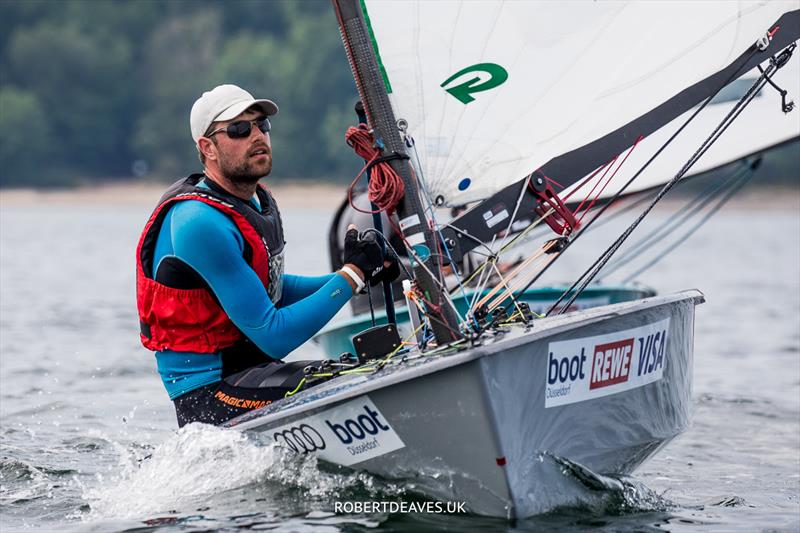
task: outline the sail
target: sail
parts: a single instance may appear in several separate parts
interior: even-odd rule
[[[560,2],[431,1],[411,0],[399,2],[365,0],[363,5],[394,113],[408,124],[428,192],[453,206],[481,199],[517,181],[561,155],[574,151],[614,132],[674,97],[689,87],[728,67],[786,12],[799,7],[797,1],[771,1]],[[602,162],[598,160],[584,170],[588,171]],[[569,176],[572,183],[582,175]]]
[[[685,178],[704,173],[745,157],[791,141],[800,138],[800,112],[796,109],[787,115],[783,112],[781,95],[767,84],[728,128],[688,172]],[[659,186],[675,176],[682,166],[732,109],[761,74],[756,68],[744,76],[727,86],[664,150],[624,191],[629,194]],[[593,185],[599,182],[596,198],[600,200],[614,196],[647,161],[686,121],[694,110],[690,110],[639,142],[623,162],[628,152],[621,154],[603,179],[605,169],[574,194],[574,198],[583,199]],[[778,86],[788,92],[787,97],[800,105],[800,57],[795,56],[771,78]],[[585,179],[580,179],[575,185],[566,189],[561,196],[570,195]]]

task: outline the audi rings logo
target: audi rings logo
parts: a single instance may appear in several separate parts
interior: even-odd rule
[[[323,450],[327,447],[323,438],[317,430],[307,424],[302,424],[298,427],[294,427],[274,433],[273,437],[276,442],[285,446],[292,450],[293,452],[306,454],[310,452]]]

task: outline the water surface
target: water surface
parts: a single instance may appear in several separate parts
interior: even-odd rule
[[[239,433],[196,425],[177,432],[174,412],[157,374],[153,357],[139,344],[134,289],[134,249],[148,206],[41,205],[30,208],[5,204],[0,212],[0,426],[0,523],[5,531],[28,529],[95,531],[120,530],[148,531],[293,528],[298,529],[411,531],[447,527],[457,530],[517,529],[686,530],[798,530],[800,509],[800,210],[793,208],[767,209],[728,208],[718,215],[704,229],[641,278],[662,293],[698,287],[708,298],[697,312],[693,427],[631,477],[590,492],[580,504],[517,523],[472,516],[413,514],[350,515],[333,513],[335,501],[425,499],[403,485],[283,456],[281,450],[259,445]],[[325,230],[331,214],[326,210],[284,210],[288,244],[287,271],[302,274],[326,272]],[[613,223],[563,260],[549,279],[564,280],[584,269],[621,226]],[[665,208],[654,213],[647,227],[663,223],[670,211]],[[311,344],[298,350],[298,358],[323,355]]]

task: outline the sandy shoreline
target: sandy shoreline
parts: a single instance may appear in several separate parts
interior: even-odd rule
[[[11,189],[0,190],[0,207],[6,207],[36,205],[135,205],[154,206],[166,188],[168,184],[132,182],[120,182],[81,187],[65,190]],[[296,180],[279,182],[268,185],[282,208],[295,209],[307,208],[316,209],[334,209],[346,195],[346,185],[326,182]],[[781,187],[749,188],[732,198],[725,208],[732,209],[743,209],[766,208],[784,211],[800,211],[800,187]],[[674,208],[686,203],[686,196],[672,196],[664,199],[659,207]]]
[[[132,182],[122,182],[80,187],[66,190],[10,189],[0,190],[0,206],[53,205],[105,204],[110,205],[139,205],[154,206],[169,184]],[[334,208],[346,195],[346,186],[332,183],[299,181],[299,180],[267,185],[278,200],[281,207],[290,208]]]

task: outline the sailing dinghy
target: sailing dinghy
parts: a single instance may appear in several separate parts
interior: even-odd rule
[[[284,399],[230,421],[227,426],[255,433],[292,451],[413,485],[417,491],[443,500],[464,502],[476,514],[523,518],[577,500],[576,478],[589,479],[594,474],[628,475],[690,425],[694,310],[704,297],[694,290],[562,313],[583,293],[656,203],[695,166],[762,90],[784,111],[792,107],[776,76],[789,61],[800,32],[800,15],[795,2],[594,2],[581,4],[554,2],[399,2],[334,0],[333,4],[369,126],[364,128],[370,169],[405,192],[395,204],[371,197],[381,210],[396,212],[415,281],[407,290],[413,334],[402,340],[392,322],[354,335],[352,354],[307,366],[305,380]],[[613,202],[637,188],[651,188],[660,180],[661,188],[631,224],[541,318],[517,298],[580,239]],[[509,229],[522,220],[527,228],[548,227],[554,232],[529,259],[459,311],[443,282],[442,266],[481,245],[493,250],[484,272],[510,242]],[[747,90],[687,153],[671,153],[669,162],[650,175],[647,170],[729,84],[758,66],[762,69]],[[444,226],[435,220],[435,206],[478,204]],[[800,135],[797,113],[777,119],[791,121],[790,134]],[[630,153],[644,151],[649,150],[638,166],[631,165]],[[581,195],[583,205],[574,210],[567,205]],[[673,131],[662,130],[683,117]]]

